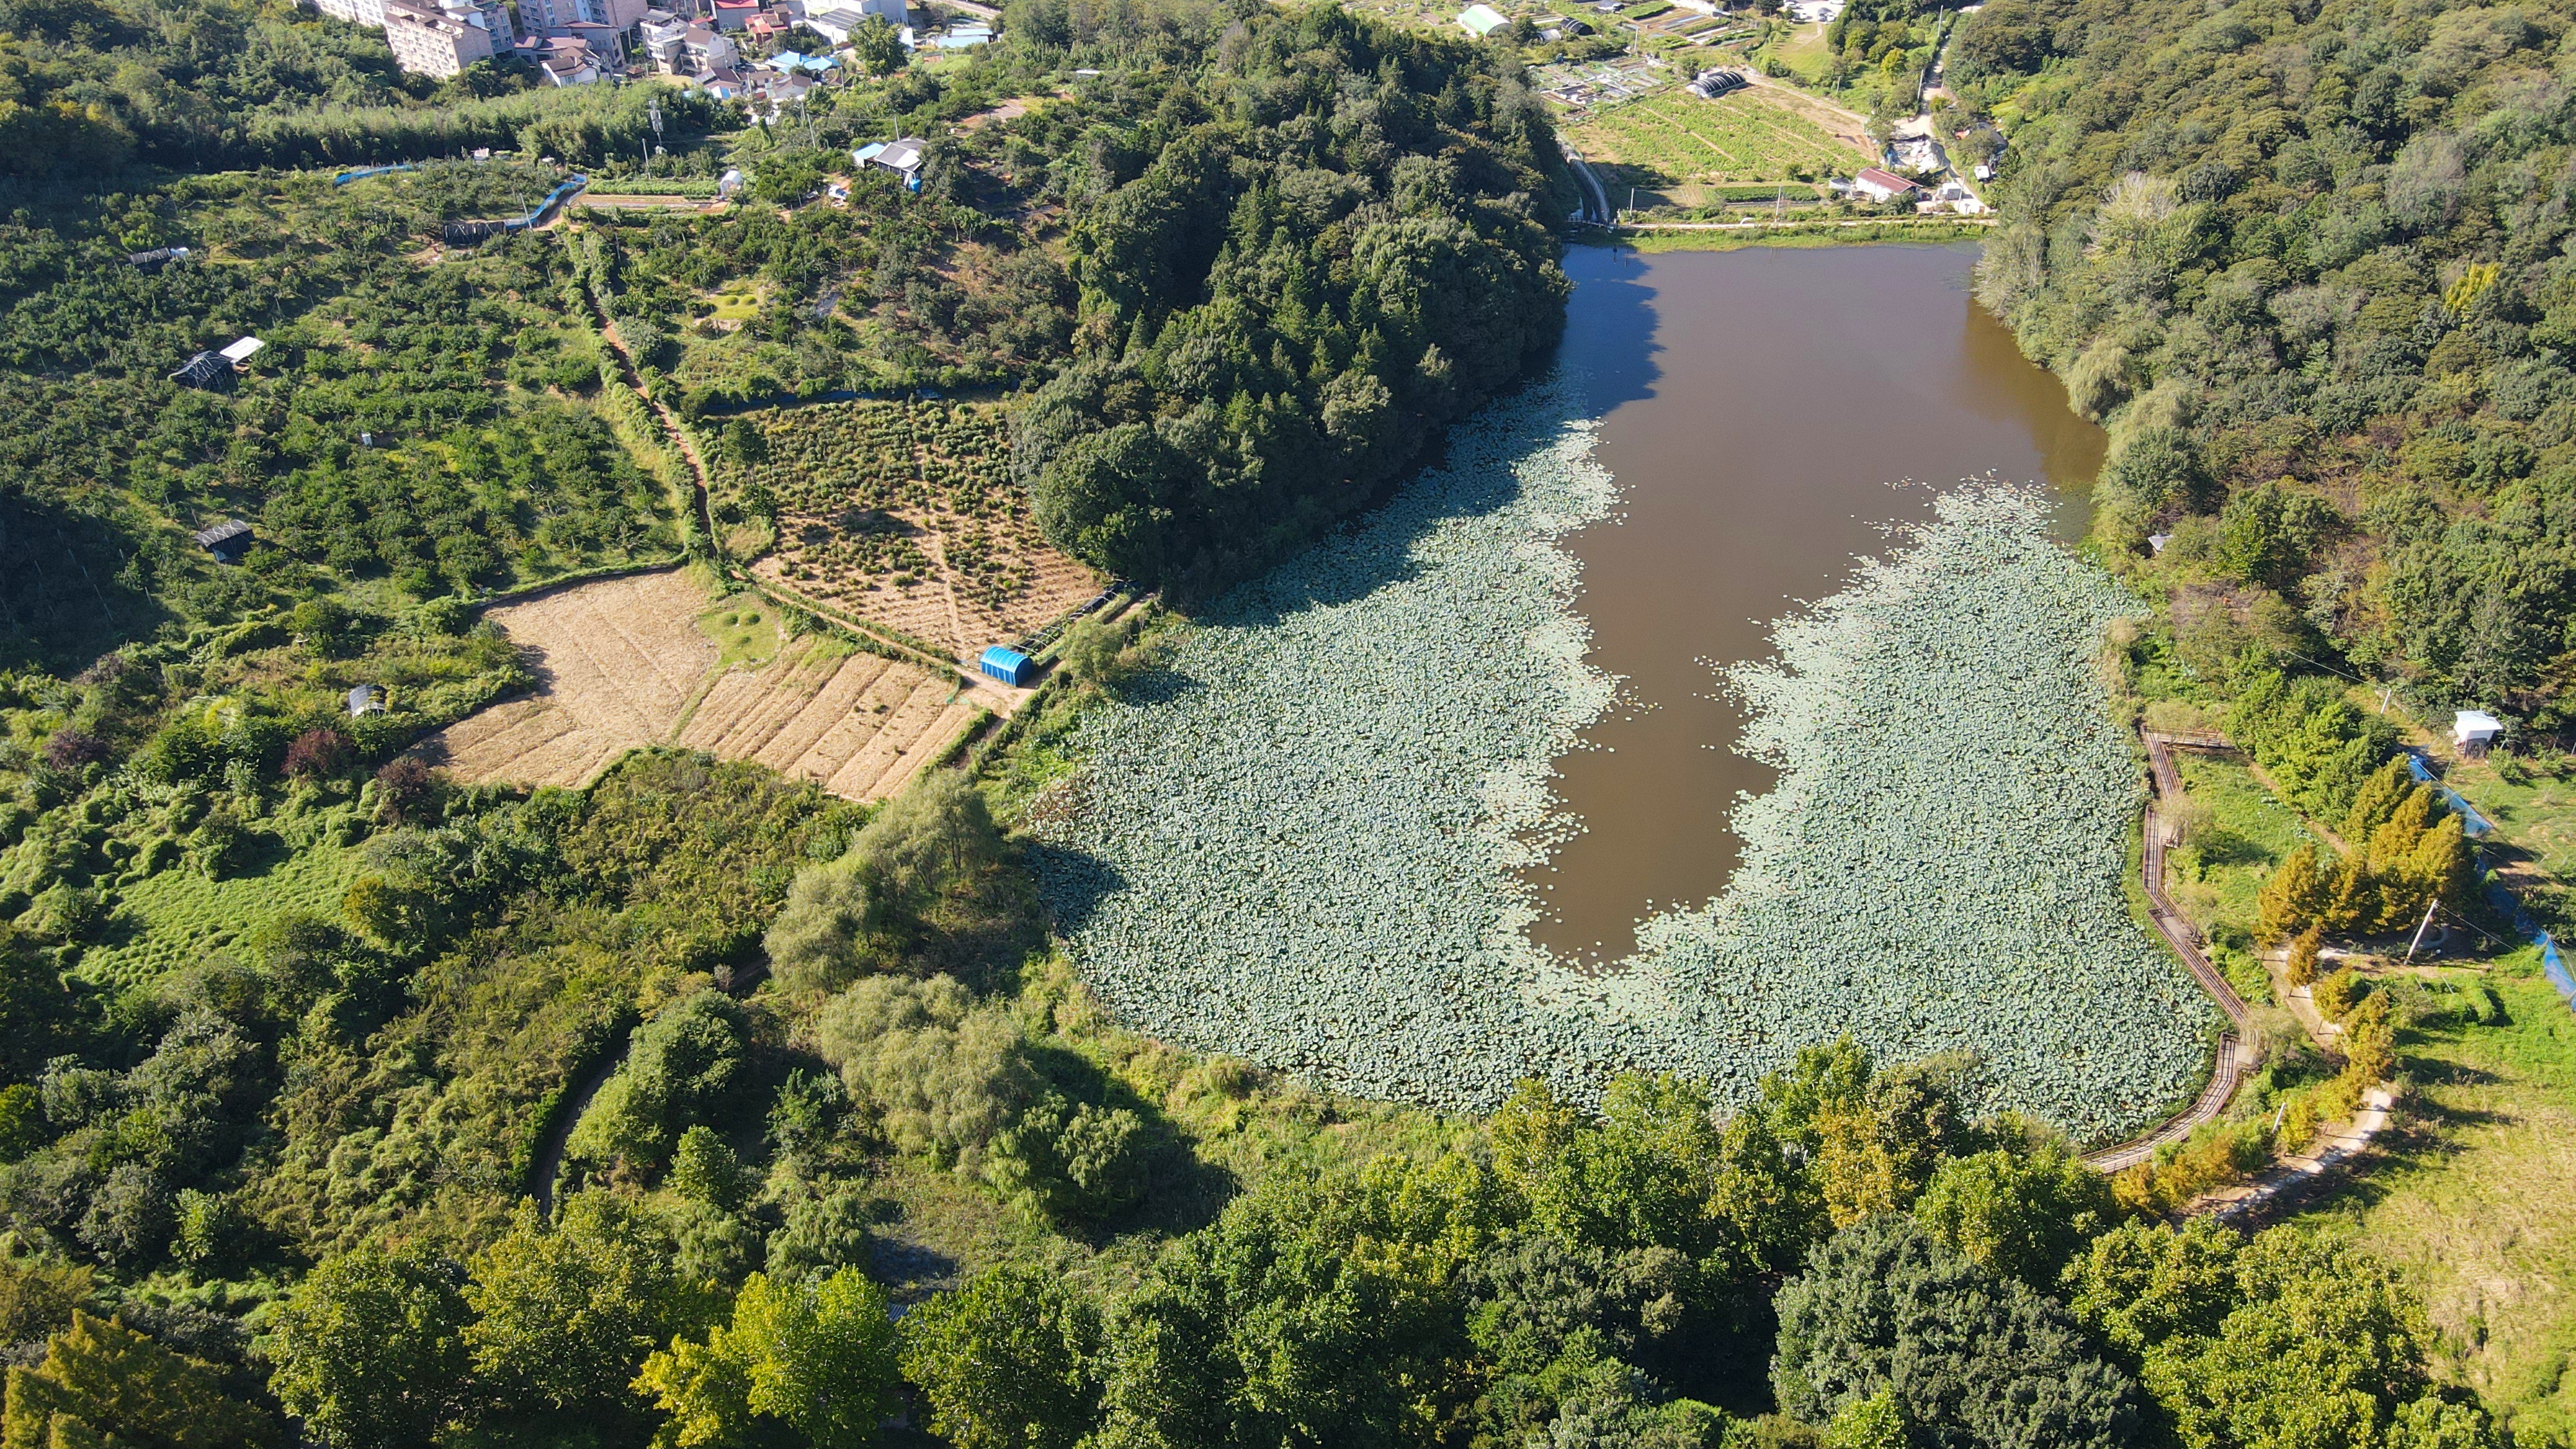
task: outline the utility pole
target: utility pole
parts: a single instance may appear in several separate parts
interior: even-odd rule
[[[2412,939],[2405,960],[2410,963],[2432,921],[2434,912],[2438,904],[2438,898],[2428,902],[2424,917]]]

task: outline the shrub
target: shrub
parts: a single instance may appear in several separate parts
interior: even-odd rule
[[[299,734],[289,745],[282,764],[282,773],[289,778],[303,780],[321,779],[338,775],[349,765],[350,741],[336,730],[325,727],[316,727]]]
[[[374,775],[378,820],[397,825],[419,825],[433,822],[437,816],[438,786],[427,765],[416,757],[406,756],[390,761]]]
[[[74,776],[88,764],[103,762],[110,758],[111,752],[103,741],[78,728],[66,726],[56,730],[47,740],[43,752],[43,760],[48,767]]]

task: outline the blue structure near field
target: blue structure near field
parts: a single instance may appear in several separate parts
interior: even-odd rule
[[[1028,656],[1008,647],[997,645],[987,649],[980,658],[979,667],[983,674],[1014,687],[1025,687],[1037,673],[1037,663]]]

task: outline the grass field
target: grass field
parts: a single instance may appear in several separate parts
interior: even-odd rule
[[[79,974],[91,980],[122,986],[142,985],[178,967],[220,951],[270,920],[298,912],[338,920],[343,894],[359,873],[360,848],[321,842],[290,854],[282,848],[267,850],[251,869],[221,880],[210,880],[190,868],[172,868],[122,888],[122,902],[110,922],[109,943],[92,948],[83,957]]]
[[[1614,183],[1662,189],[1700,183],[1741,183],[1819,177],[1869,164],[1869,158],[1761,89],[1733,93],[1711,102],[1676,88],[1601,110],[1570,132],[1570,138],[1587,159],[1622,173]]]
[[[737,665],[757,667],[777,655],[780,639],[776,611],[759,594],[747,592],[723,599],[697,617],[697,629],[719,648],[718,668],[728,668]]]
[[[2445,780],[2499,827],[2487,844],[2503,875],[2529,909],[2563,932],[2576,924],[2576,896],[2567,883],[2576,881],[2576,760],[2564,755],[2498,756],[2487,760],[2451,762]]]
[[[1827,25],[1819,24],[1796,27],[1789,38],[1771,47],[1767,55],[1778,60],[1802,80],[1810,84],[1820,83],[1830,67],[1834,52],[1826,38]]]
[[[2175,760],[2196,815],[2186,841],[2168,856],[2174,876],[2170,894],[2208,940],[2211,956],[2250,999],[2269,999],[2267,976],[2251,952],[2259,891],[2280,863],[2302,844],[2315,840],[2295,812],[2272,795],[2241,761],[2178,752]]]
[[[2503,1024],[2451,1026],[2401,1037],[2402,1064],[2420,1090],[2384,1160],[2357,1178],[2314,1216],[2353,1221],[2367,1244],[2399,1266],[2429,1304],[2448,1375],[2479,1392],[2527,1449],[2576,1443],[2576,1217],[2568,1190],[2576,1181],[2576,1016],[2539,974],[2536,950],[2527,948],[2491,966],[2487,981],[2504,1006]]]

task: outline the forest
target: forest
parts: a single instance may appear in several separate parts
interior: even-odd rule
[[[2113,450],[2097,490],[2100,547],[2169,607],[2171,627],[2200,676],[2229,691],[2269,671],[2329,672],[2387,687],[2414,709],[2495,709],[2531,741],[2564,740],[2576,717],[2576,392],[2569,388],[2576,277],[2565,252],[2571,124],[2563,4],[2421,6],[2250,0],[2224,7],[2097,0],[1996,0],[1962,25],[1950,73],[1961,121],[1993,120],[2010,140],[2001,165],[2005,225],[1980,264],[1980,296],[2013,325],[2025,352],[2062,374],[2078,409],[2111,425]]]

